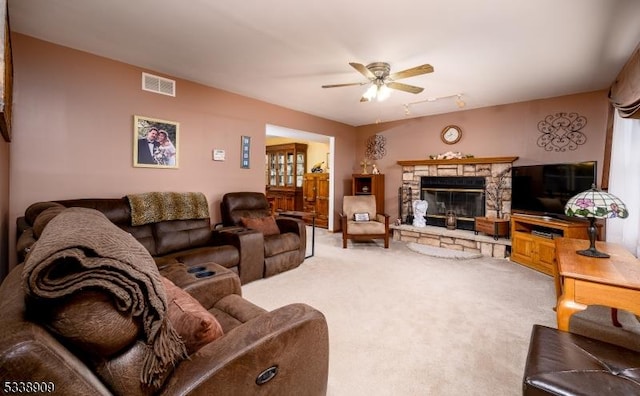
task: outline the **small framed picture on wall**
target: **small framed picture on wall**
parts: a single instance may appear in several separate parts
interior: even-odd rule
[[[135,115],[134,120],[133,163],[135,167],[170,168],[178,168],[179,150],[179,123],[175,122]]]
[[[241,139],[241,168],[245,169],[249,169],[250,167],[250,147],[251,137],[247,136],[242,136]]]

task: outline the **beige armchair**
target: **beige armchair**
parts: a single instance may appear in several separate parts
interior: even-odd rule
[[[343,235],[343,248],[347,248],[347,239],[384,239],[384,247],[389,248],[389,215],[377,213],[375,195],[362,195],[360,196],[345,196],[343,199],[343,210],[340,215]]]

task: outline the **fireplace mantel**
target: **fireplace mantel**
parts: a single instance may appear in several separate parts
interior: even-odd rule
[[[455,165],[462,164],[485,164],[508,163],[512,163],[518,159],[518,157],[489,157],[479,158],[471,157],[473,158],[449,159],[435,159],[413,160],[401,160],[396,162],[402,166],[436,165],[451,164]]]

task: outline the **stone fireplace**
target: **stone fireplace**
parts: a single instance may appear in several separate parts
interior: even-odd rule
[[[501,207],[497,208],[494,201],[487,198],[486,189],[495,184],[497,177],[515,161],[518,157],[491,157],[489,158],[473,158],[432,160],[398,161],[402,168],[401,208],[402,212],[402,225],[392,227],[394,231],[394,239],[450,249],[472,252],[478,252],[484,255],[495,257],[507,257],[511,243],[509,238],[500,238],[496,240],[490,236],[474,233],[474,217],[499,217],[509,217],[511,209],[511,181],[509,176],[504,192]],[[429,202],[426,227],[415,227],[405,223],[411,201],[423,198]],[[444,219],[442,212],[448,209],[459,212],[458,229],[450,230],[444,227]]]
[[[485,198],[484,189],[494,182],[494,178],[513,163],[518,157],[492,157],[490,158],[472,158],[437,160],[397,161],[402,166],[402,220],[404,224],[412,200],[425,199],[423,192],[423,179],[436,186],[440,184],[444,188],[453,191],[463,188],[475,190],[476,196],[472,198],[474,206],[483,201],[484,207],[477,211],[479,217],[483,216],[496,217],[499,209],[501,214],[510,215],[511,203],[511,182],[509,181],[503,195],[502,208],[497,208],[492,200]],[[430,201],[428,213],[441,215],[443,201],[436,200],[433,209]],[[463,201],[468,204],[466,197]],[[473,219],[469,216],[462,216],[469,218]]]

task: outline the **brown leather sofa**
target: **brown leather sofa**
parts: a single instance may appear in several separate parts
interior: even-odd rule
[[[188,266],[196,266],[202,263],[215,262],[237,273],[242,284],[263,278],[264,252],[262,234],[256,231],[247,230],[232,232],[223,232],[213,231],[209,218],[203,219],[172,220],[134,226],[131,225],[131,210],[127,196],[120,198],[75,199],[34,203],[27,208],[24,216],[17,218],[17,254],[20,263],[38,237],[33,227],[38,215],[46,209],[57,206],[90,208],[100,211],[113,223],[136,238],[149,252],[161,269],[167,263],[178,261]]]
[[[275,234],[264,236],[264,277],[268,277],[297,267],[304,261],[306,253],[306,227],[304,222],[298,219],[280,216],[275,216],[275,222],[278,228]],[[245,227],[245,219],[266,219],[272,217],[271,207],[264,193],[255,192],[233,192],[224,195],[220,204],[222,223],[223,227]]]
[[[6,389],[15,389],[15,393],[32,393],[36,386],[47,393],[66,395],[106,395],[115,394],[138,395],[262,395],[325,395],[327,388],[328,364],[328,337],[326,321],[322,313],[305,304],[292,304],[268,312],[242,298],[239,277],[231,270],[214,263],[200,263],[200,267],[189,267],[177,261],[165,264],[164,276],[186,291],[217,319],[224,334],[175,364],[154,389],[141,384],[141,357],[149,348],[142,335],[143,324],[132,320],[140,317],[123,315],[121,309],[103,288],[81,289],[68,296],[50,301],[36,309],[42,303],[27,292],[27,265],[41,249],[42,244],[35,245],[27,261],[13,269],[0,286],[0,381]],[[133,323],[133,339],[115,348],[128,327],[103,320],[111,317],[119,317],[124,324]],[[78,341],[88,337],[102,348],[78,348]],[[62,337],[58,330],[61,323],[72,330],[73,338]],[[54,261],[65,269],[77,267],[70,262],[60,263]],[[152,270],[146,271],[153,280],[158,278],[150,272],[157,271],[150,257]],[[78,321],[78,312],[87,312],[87,319]],[[59,279],[59,272],[52,271],[53,279]],[[46,240],[52,232],[40,239]]]

